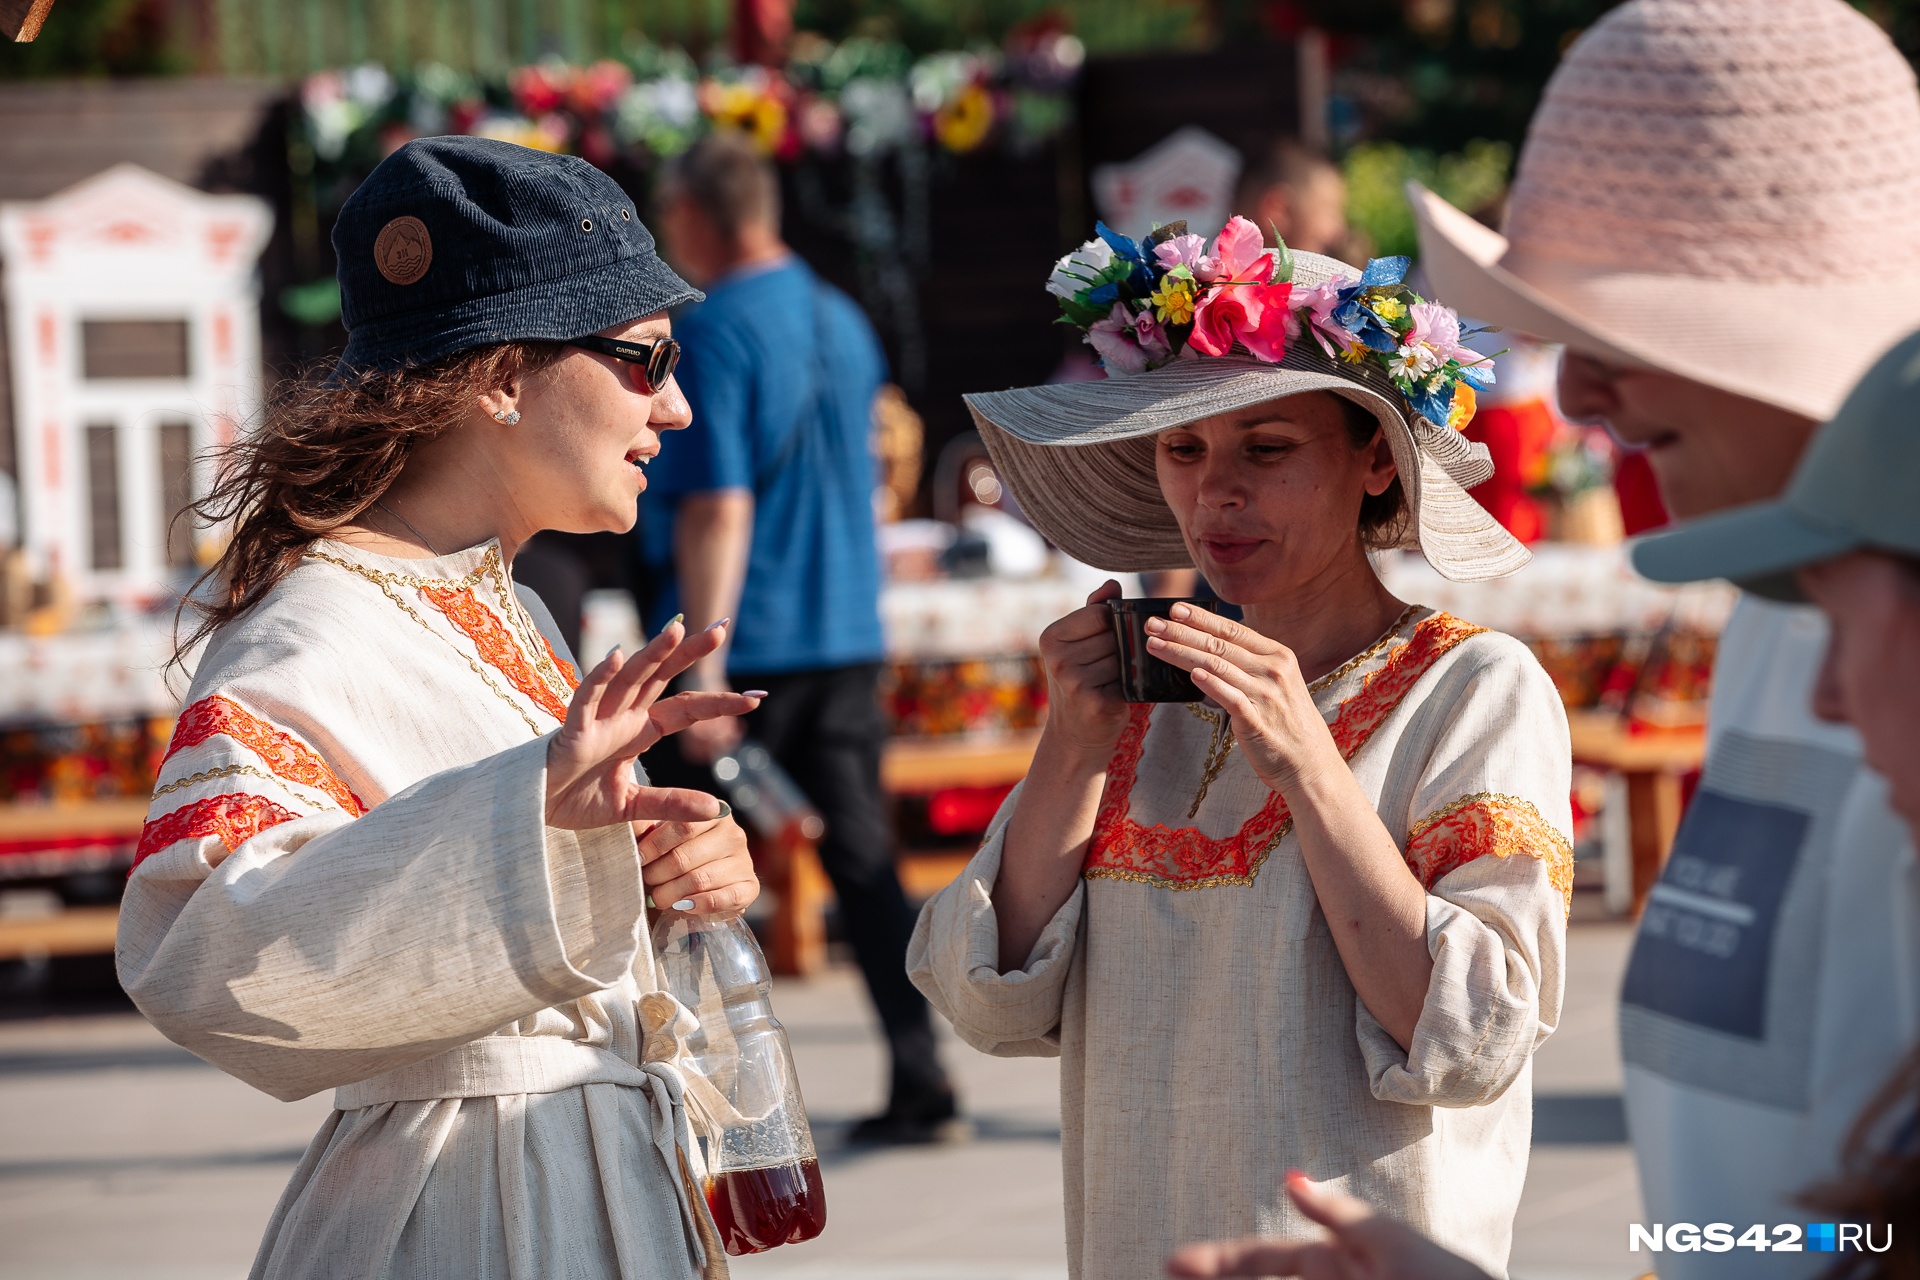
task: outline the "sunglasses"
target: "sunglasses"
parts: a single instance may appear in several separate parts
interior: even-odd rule
[[[649,342],[632,342],[591,335],[568,340],[566,344],[588,350],[628,363],[643,367],[650,392],[658,392],[667,384],[681,356],[681,346],[675,339],[665,338]]]

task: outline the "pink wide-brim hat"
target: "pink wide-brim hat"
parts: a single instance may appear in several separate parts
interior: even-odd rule
[[[1840,0],[1634,0],[1610,13],[1577,40],[1549,82],[1520,156],[1503,237],[1416,184],[1408,189],[1419,225],[1423,268],[1437,295],[1466,317],[1526,333],[1612,363],[1654,368],[1820,420],[1833,416],[1849,389],[1882,352],[1920,325],[1920,97],[1912,68],[1873,22]]]

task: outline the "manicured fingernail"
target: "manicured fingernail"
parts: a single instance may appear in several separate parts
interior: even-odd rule
[[[729,817],[733,812],[729,803],[723,800],[719,800],[720,810],[713,820],[719,820]]]
[[[710,624],[706,630],[711,631],[726,627],[730,622],[730,617],[724,617]]]
[[[768,691],[762,690],[749,690],[743,691],[743,695],[752,698],[756,698],[763,699],[769,696]]]
[[[668,622],[663,629],[669,628],[684,621],[684,613],[676,613]]]
[[[1145,628],[1148,632],[1157,633],[1165,631],[1167,626],[1166,621],[1158,618],[1149,618],[1145,624]]]
[[[1150,636],[1147,641],[1148,648],[1153,648],[1157,646],[1163,648],[1167,646],[1168,642],[1160,636]]]
[[[687,912],[692,910],[695,905],[692,899],[682,899],[672,904],[672,909],[676,911]]]
[[[624,656],[622,646],[616,645],[610,652],[609,657],[616,658],[620,658]]]

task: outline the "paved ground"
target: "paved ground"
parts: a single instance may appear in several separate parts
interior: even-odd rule
[[[283,1105],[250,1090],[168,1044],[132,1014],[0,1022],[0,1280],[233,1280],[244,1275],[258,1234],[298,1154],[328,1108],[324,1098]],[[981,1132],[974,1145],[952,1149],[856,1155],[838,1142],[848,1122],[880,1104],[880,1050],[851,970],[836,970],[814,982],[784,984],[775,1001],[796,1042],[804,1087],[821,1139],[832,1218],[820,1240],[736,1263],[742,1280],[1058,1280],[1063,1274],[1056,1068],[1052,1060],[991,1060],[950,1040],[948,1049]],[[1581,924],[1571,932],[1568,1016],[1538,1058],[1536,1143],[1512,1261],[1515,1280],[1625,1280],[1639,1273],[1624,1250],[1625,1223],[1638,1217],[1638,1189],[1622,1133],[1613,1009],[1629,933],[1617,924]]]

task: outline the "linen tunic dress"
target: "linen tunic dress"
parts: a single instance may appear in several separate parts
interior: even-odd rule
[[[1220,714],[1197,704],[1137,705],[1113,756],[1082,879],[1017,971],[1000,974],[993,899],[1012,796],[966,871],[923,909],[908,956],[914,980],[971,1045],[999,1056],[1060,1055],[1068,1259],[1076,1278],[1149,1280],[1176,1246],[1197,1239],[1263,1233],[1317,1234],[1278,1189],[1292,1166],[1368,1201],[1502,1275],[1531,1142],[1531,1055],[1558,1021],[1571,879],[1569,730],[1553,684],[1520,642],[1424,609],[1409,609],[1385,638],[1310,688],[1354,774],[1427,892],[1427,939],[1434,970],[1410,1051],[1401,1048],[1358,1000],[1321,911],[1283,800],[1255,777]]]
[[[261,1090],[288,1101],[333,1088],[336,1109],[312,1142],[274,1212],[251,1273],[255,1280],[428,1276],[510,1280],[673,1278],[726,1274],[684,1154],[692,1149],[674,1069],[649,1060],[641,997],[656,989],[636,844],[626,824],[580,833],[545,826],[545,754],[576,681],[546,610],[510,582],[496,542],[434,559],[402,561],[322,541],[258,606],[211,638],[164,761],[122,910],[117,954],[122,982],[139,1007],[166,1036]]]

